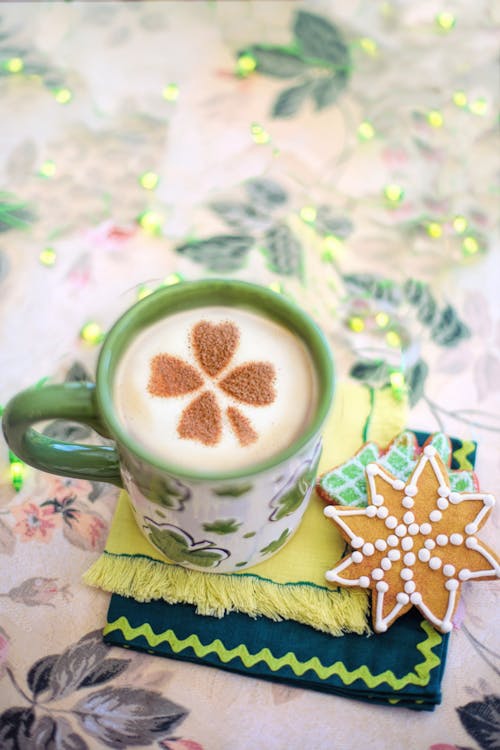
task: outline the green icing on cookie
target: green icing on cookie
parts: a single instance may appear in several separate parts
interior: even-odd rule
[[[416,464],[415,453],[416,439],[414,433],[410,431],[404,431],[398,435],[389,447],[388,451],[380,458],[379,463],[390,471],[397,478],[405,480],[412,472]]]
[[[334,501],[344,506],[366,507],[367,503],[367,492],[365,468],[368,463],[375,462],[384,467],[398,478],[406,482],[413,472],[420,452],[415,433],[407,429],[398,435],[390,445],[385,453],[381,455],[378,446],[373,443],[367,443],[349,460],[322,476],[319,481],[320,488]],[[448,475],[452,492],[470,492],[475,490],[473,473],[465,470],[455,471],[448,469]],[[446,466],[450,466],[451,450],[451,442],[443,432],[435,432],[427,442],[436,449]]]
[[[454,472],[449,472],[449,475],[451,490],[457,492],[474,492],[476,488],[475,489],[472,473],[465,471],[458,471]]]
[[[436,450],[439,454],[446,466],[450,466],[451,448],[451,444],[449,438],[445,434],[441,432],[433,433],[430,443]]]
[[[378,460],[380,453],[378,447],[373,443],[368,443],[348,461],[323,475],[320,480],[320,485],[325,492],[334,497],[343,505],[363,506],[367,504],[365,473],[365,468],[367,464]]]

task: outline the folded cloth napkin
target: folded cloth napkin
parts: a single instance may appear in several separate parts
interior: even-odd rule
[[[170,562],[149,543],[136,524],[126,492],[121,494],[104,553],[84,576],[85,583],[144,602],[159,599],[172,603],[195,604],[197,613],[221,617],[232,611],[254,616],[264,615],[273,620],[291,619],[332,635],[341,635],[345,632],[370,633],[367,622],[368,598],[363,590],[334,589],[326,583],[324,573],[343,555],[345,544],[334,525],[326,521],[323,514],[324,503],[314,493],[298,530],[290,541],[273,557],[240,573],[220,574],[188,570]],[[339,385],[333,407],[325,428],[323,453],[319,468],[320,473],[348,459],[367,438],[385,446],[405,425],[407,411],[406,402],[395,398],[390,388],[375,391],[355,382],[347,381]]]
[[[109,643],[172,658],[204,664],[252,676],[335,694],[363,701],[431,711],[442,701],[440,687],[444,669],[449,636],[439,633],[414,609],[395,622],[386,633],[364,637],[350,633],[338,639],[295,621],[272,621],[267,618],[252,619],[241,613],[231,613],[221,619],[197,616],[194,606],[158,601],[143,603],[114,594],[111,598],[103,640]],[[452,439],[452,468],[470,470],[474,467],[476,447],[474,443]],[[419,444],[423,444],[428,436],[422,433],[416,433]]]

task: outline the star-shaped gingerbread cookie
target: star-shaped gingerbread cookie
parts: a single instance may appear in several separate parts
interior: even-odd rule
[[[376,463],[367,464],[368,505],[363,508],[341,509],[330,504],[323,512],[336,523],[352,550],[338,565],[326,573],[327,581],[346,586],[357,586],[372,590],[372,618],[375,632],[384,632],[398,618],[414,606],[442,633],[452,630],[452,619],[460,598],[461,586],[464,581],[500,577],[500,561],[488,546],[476,538],[476,534],[485,522],[495,502],[493,495],[476,492],[455,492],[451,490],[445,465],[433,446],[428,445],[424,449],[410,477],[406,482],[393,476],[386,468]]]

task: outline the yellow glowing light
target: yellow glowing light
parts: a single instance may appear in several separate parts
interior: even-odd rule
[[[54,176],[56,172],[56,166],[54,161],[50,160],[45,160],[42,164],[39,170],[40,176],[44,177],[49,178]]]
[[[316,220],[317,214],[317,210],[312,206],[304,206],[300,211],[300,217],[304,222],[308,223],[312,223]]]
[[[39,259],[42,265],[49,267],[54,265],[56,261],[56,253],[54,249],[50,247],[47,247],[42,250],[39,255]]]
[[[80,332],[80,336],[83,341],[89,344],[93,345],[97,344],[101,342],[104,336],[101,326],[96,322],[90,321],[82,327]]]
[[[394,348],[399,348],[401,345],[401,338],[396,331],[388,331],[385,338],[388,345]]]
[[[404,194],[404,190],[398,185],[394,184],[390,184],[385,187],[384,191],[384,195],[387,200],[391,203],[395,204],[399,203],[403,200]]]
[[[478,98],[469,104],[469,110],[474,114],[481,116],[485,115],[487,111],[488,106],[487,101],[483,98]]]
[[[404,374],[400,371],[395,371],[390,374],[390,382],[392,387],[396,389],[402,389],[405,385],[405,379]]]
[[[480,249],[479,243],[475,237],[471,236],[467,236],[463,239],[462,246],[463,252],[467,255],[473,255],[477,253]]]
[[[183,277],[180,274],[176,273],[172,273],[167,276],[163,281],[163,285],[165,286],[169,286],[174,285],[181,282]]]
[[[371,140],[375,135],[375,129],[371,123],[367,121],[363,121],[359,126],[357,132],[359,139],[365,141]]]
[[[72,99],[73,95],[69,89],[65,88],[59,88],[54,91],[54,96],[57,102],[61,104],[66,104]]]
[[[445,31],[449,31],[455,26],[456,20],[455,16],[451,12],[443,11],[436,16],[436,23],[441,29]]]
[[[350,318],[348,322],[349,326],[353,332],[361,332],[364,330],[365,326],[364,320],[361,317],[355,316]]]
[[[23,467],[21,462],[17,461],[16,461],[11,464],[11,476],[13,480],[14,480],[21,477],[23,473]]]
[[[269,283],[268,288],[271,290],[279,294],[283,294],[283,287],[281,283],[279,282],[274,282],[270,284]]]
[[[145,232],[152,234],[159,234],[163,223],[163,217],[155,211],[149,210],[144,212],[139,216],[138,220],[140,225]]]
[[[179,89],[178,85],[174,83],[170,83],[162,89],[162,96],[165,100],[170,101],[177,101],[179,94]]]
[[[436,239],[441,237],[443,234],[443,229],[441,225],[437,222],[430,222],[427,226],[427,232],[429,236]]]
[[[372,56],[376,56],[378,52],[378,45],[374,40],[367,37],[364,37],[359,40],[359,43],[364,52]]]
[[[467,220],[464,216],[456,215],[453,220],[453,227],[457,233],[461,234],[464,233],[467,228],[468,224]]]
[[[250,54],[245,54],[238,58],[237,65],[237,71],[240,76],[245,77],[251,74],[255,69],[257,65],[257,61]]]
[[[439,111],[435,110],[430,110],[427,115],[427,121],[431,127],[438,128],[442,127],[444,122],[443,115]]]
[[[22,59],[18,57],[13,57],[8,60],[4,63],[4,67],[8,72],[13,73],[18,73],[22,71],[24,67],[24,63]]]
[[[326,235],[323,240],[323,251],[321,257],[322,261],[330,262],[338,258],[343,247],[342,241],[334,235]]]
[[[389,315],[384,312],[380,312],[376,314],[375,319],[377,325],[381,328],[386,328],[389,323],[390,319]]]
[[[455,105],[462,108],[466,107],[468,102],[468,98],[464,91],[459,90],[453,93],[452,99]]]
[[[13,453],[9,450],[10,475],[11,483],[13,487],[17,492],[21,489],[24,482],[25,464]]]
[[[159,176],[156,173],[148,171],[141,175],[139,179],[141,186],[145,189],[150,190],[154,190],[158,184],[159,180]]]
[[[323,245],[326,250],[330,250],[334,252],[340,250],[343,246],[343,242],[339,238],[334,235],[326,235],[323,241]]]
[[[251,127],[251,131],[252,137],[255,143],[260,144],[267,144],[270,140],[270,135],[258,123],[252,123]]]

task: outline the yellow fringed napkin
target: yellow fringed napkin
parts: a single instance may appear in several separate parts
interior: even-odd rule
[[[186,603],[195,605],[199,614],[221,617],[228,612],[239,611],[254,617],[263,615],[275,620],[288,619],[297,621],[333,635],[340,635],[345,632],[366,633],[370,630],[366,618],[368,603],[366,593],[361,590],[333,589],[325,583],[324,573],[342,557],[345,544],[337,530],[323,515],[324,504],[314,492],[299,529],[291,540],[273,557],[240,573],[221,574],[188,570],[170,562],[149,543],[136,524],[126,493],[122,491],[104,552],[83,577],[87,584],[143,602],[161,598],[170,603]],[[395,399],[390,389],[376,390],[349,381],[339,384],[332,410],[324,430],[324,447],[319,469],[319,474],[348,459],[368,439],[384,446],[406,426],[407,402]]]

